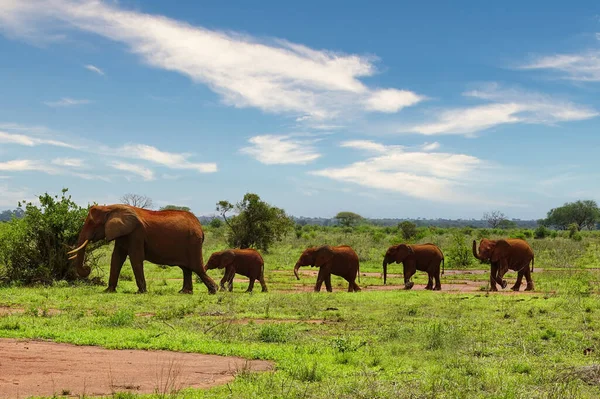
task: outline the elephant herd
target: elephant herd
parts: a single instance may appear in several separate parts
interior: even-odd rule
[[[236,273],[250,278],[247,292],[252,292],[255,281],[259,281],[263,292],[267,291],[264,275],[264,261],[260,254],[252,249],[231,249],[213,253],[205,266],[203,260],[204,233],[198,220],[191,212],[175,210],[152,211],[127,205],[91,206],[79,235],[77,247],[68,253],[69,259],[75,261],[75,269],[81,277],[87,277],[92,270],[84,265],[85,249],[88,244],[103,239],[114,242],[107,292],[115,292],[122,265],[129,256],[139,293],[147,291],[143,268],[144,259],[153,263],[180,267],[183,273],[183,286],[180,293],[193,293],[192,272],[196,273],[212,295],[218,290],[217,285],[206,271],[212,269],[224,269],[224,275],[220,282],[220,290],[232,290],[234,277]],[[473,240],[473,254],[477,259],[491,263],[490,290],[497,291],[497,284],[506,289],[507,284],[503,277],[509,269],[518,272],[517,280],[512,289],[518,291],[524,276],[527,284],[525,290],[529,291],[534,289],[531,273],[534,266],[534,254],[527,242],[519,239],[494,240],[482,239],[477,252],[477,244]],[[344,278],[349,283],[348,292],[361,291],[355,280],[360,276],[359,257],[350,246],[324,246],[306,249],[301,255],[294,268],[294,275],[299,279],[298,271],[301,266],[313,266],[319,268],[314,290],[319,292],[324,282],[328,292],[332,291],[331,274]],[[441,290],[440,274],[444,274],[444,254],[435,244],[428,243],[417,245],[400,244],[389,247],[383,259],[383,280],[387,284],[387,265],[394,263],[402,263],[405,289],[411,289],[414,283],[410,280],[417,270],[428,273],[428,282],[425,288],[431,290]]]

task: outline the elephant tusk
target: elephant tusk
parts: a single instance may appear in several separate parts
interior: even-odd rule
[[[67,259],[69,260],[73,260],[77,258],[77,254],[75,254],[71,256]]]
[[[90,240],[85,240],[85,242],[77,248],[73,250],[68,252],[67,255],[72,255],[77,253],[78,252],[82,249],[86,247],[89,241]]]

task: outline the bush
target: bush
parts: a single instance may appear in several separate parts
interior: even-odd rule
[[[81,207],[72,201],[70,196],[66,197],[67,189],[63,189],[61,196],[52,196],[47,193],[38,197],[40,207],[36,206],[31,203],[19,204],[19,208],[25,205],[24,217],[7,223],[0,232],[0,264],[5,265],[4,276],[0,276],[4,280],[26,284],[40,283],[49,284],[56,280],[74,281],[77,277],[76,273],[68,258],[67,251],[76,245],[79,232],[87,215],[87,209]],[[90,244],[90,249],[97,248],[101,244]]]
[[[549,236],[551,232],[550,231],[548,228],[542,225],[540,225],[534,232],[534,237],[537,239],[543,239]]]
[[[402,235],[403,239],[408,240],[409,240],[417,235],[417,227],[415,223],[408,221],[402,221],[398,226],[402,233]]]
[[[462,231],[458,229],[452,232],[450,248],[449,249],[447,258],[451,261],[452,267],[459,268],[463,268],[467,267],[471,264],[472,258],[471,251],[470,247],[466,244],[465,240],[465,236]]]
[[[573,238],[579,231],[579,227],[576,223],[572,223],[568,225],[569,237],[569,238]]]

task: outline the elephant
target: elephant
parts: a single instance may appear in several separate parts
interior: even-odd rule
[[[357,292],[361,290],[355,281],[357,275],[360,277],[359,259],[355,251],[349,246],[344,245],[340,246],[334,246],[324,245],[324,246],[308,248],[302,254],[296,264],[294,270],[295,277],[299,280],[298,270],[302,266],[315,266],[319,268],[317,279],[314,289],[315,292],[320,292],[323,281],[325,282],[326,290],[332,293],[331,274],[339,276],[349,282],[348,292]]]
[[[383,272],[384,284],[386,284],[387,278],[387,265],[393,263],[403,263],[403,270],[405,289],[409,290],[414,286],[414,282],[410,281],[416,270],[428,272],[428,283],[425,288],[429,290],[441,290],[440,273],[440,264],[442,264],[442,274],[444,274],[444,266],[445,262],[443,252],[434,244],[428,243],[426,244],[414,245],[400,244],[389,247],[383,259]],[[433,284],[435,278],[435,288]]]
[[[510,269],[518,272],[517,281],[511,289],[514,291],[519,291],[523,276],[525,276],[527,283],[525,291],[530,291],[534,290],[534,284],[531,277],[531,273],[534,269],[534,254],[532,249],[526,241],[521,239],[511,239],[489,240],[485,238],[480,240],[479,253],[477,251],[476,241],[474,239],[472,248],[474,257],[482,261],[490,261],[491,265],[490,282],[490,287],[491,291],[497,291],[496,283],[500,284],[501,288],[506,288],[507,283],[503,278],[504,274]],[[528,267],[531,262],[531,269]]]
[[[257,279],[260,283],[262,288],[262,292],[268,292],[264,277],[264,262],[262,257],[259,252],[253,249],[230,249],[213,253],[209,259],[205,266],[205,270],[218,269],[225,269],[225,273],[220,282],[221,290],[225,290],[225,282],[228,282],[228,290],[232,292],[233,286],[233,280],[236,273],[245,276],[249,278],[249,285],[246,292],[252,292],[254,284]]]
[[[121,204],[104,206],[95,205],[90,208],[86,219],[78,238],[78,247],[68,253],[75,262],[76,272],[83,277],[87,277],[90,272],[89,267],[83,267],[87,243],[104,239],[115,242],[112,254],[108,286],[105,292],[115,292],[122,265],[129,256],[139,293],[147,292],[143,268],[144,260],[163,265],[179,266],[183,272],[183,287],[180,293],[193,293],[192,272],[196,273],[208,289],[210,294],[216,293],[217,285],[206,273],[203,266],[202,250],[204,239],[203,229],[197,217],[188,211],[173,210],[154,211]]]

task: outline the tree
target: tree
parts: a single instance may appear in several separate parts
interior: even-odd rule
[[[153,205],[152,199],[144,195],[135,194],[131,193],[127,193],[121,197],[120,201],[124,204],[130,205],[136,207],[147,209],[151,209]]]
[[[241,201],[234,205],[227,201],[218,201],[216,209],[223,217],[229,229],[227,237],[229,246],[240,248],[254,248],[266,251],[276,241],[280,240],[286,232],[293,228],[294,224],[292,219],[285,214],[284,210],[270,205],[259,198],[258,194],[246,193]],[[228,218],[226,217],[226,213],[234,210],[237,214]]]
[[[167,205],[165,206],[160,208],[159,210],[178,210],[190,212],[191,210],[189,207],[185,206]]]
[[[6,222],[12,220],[13,218],[17,218],[18,219],[23,217],[24,213],[23,209],[19,208],[18,208],[14,210],[8,210],[1,212],[0,213],[0,222]]]
[[[402,233],[402,235],[405,240],[409,240],[417,235],[417,227],[415,223],[408,221],[404,221],[398,224],[398,226]]]
[[[19,207],[24,211],[24,217],[7,222],[5,228],[0,229],[0,263],[5,266],[5,279],[25,284],[40,283],[48,284],[55,280],[64,280],[71,281],[78,278],[72,264],[68,259],[68,250],[76,245],[79,233],[88,212],[88,208],[82,208],[73,201],[70,196],[66,196],[68,189],[62,189],[62,196],[45,194],[38,196],[39,206],[29,203],[19,203]],[[105,240],[88,245],[92,250],[106,244]],[[86,260],[91,267],[98,260],[89,255]]]
[[[498,223],[497,228],[499,228],[505,230],[517,228],[517,224],[513,221],[505,219],[503,219]]]
[[[344,227],[352,227],[356,225],[362,221],[363,217],[357,214],[352,212],[344,211],[345,212],[340,212],[334,217],[339,225],[340,225]]]
[[[560,207],[551,209],[547,214],[547,218],[543,221],[542,225],[554,227],[561,230],[567,230],[571,224],[576,224],[578,229],[579,230],[586,229],[593,230],[600,219],[600,210],[596,202],[592,200],[580,200],[572,203],[566,203]]]
[[[501,212],[496,210],[495,211],[487,212],[483,214],[483,218],[491,228],[498,228],[500,224],[501,224],[503,220],[506,220],[506,216]]]

